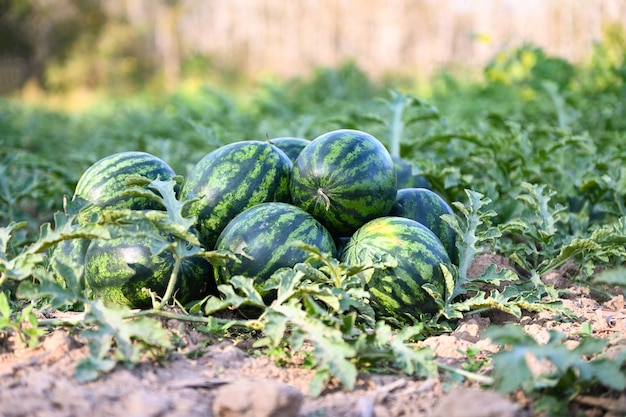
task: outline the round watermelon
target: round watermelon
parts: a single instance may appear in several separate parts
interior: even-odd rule
[[[92,240],[85,254],[85,285],[106,303],[124,305],[133,308],[151,308],[151,297],[141,288],[148,288],[160,296],[164,296],[174,265],[174,260],[171,252],[153,253],[149,243],[144,238],[126,236],[108,240],[102,239]],[[202,257],[189,257],[182,260],[177,281],[177,285],[174,296],[182,303],[200,299],[209,294],[218,294],[211,264]]]
[[[395,201],[397,181],[392,158],[380,141],[368,133],[356,130],[342,129],[326,133],[316,138],[301,151],[293,166],[290,185],[292,202],[310,213],[330,230],[332,234],[338,236],[348,236],[369,220],[388,214]]]
[[[393,157],[394,165],[397,176],[397,189],[408,188],[426,188],[430,189],[431,187],[430,183],[427,178],[420,174],[419,168],[409,160],[399,157]]]
[[[300,242],[317,248],[322,252],[336,256],[336,250],[333,238],[326,228],[307,212],[290,204],[278,202],[268,202],[249,208],[234,218],[222,232],[217,242],[216,249],[230,251],[236,255],[238,262],[228,260],[225,265],[214,268],[217,282],[228,282],[232,276],[243,275],[254,279],[256,283],[261,284],[280,268],[291,267],[306,260],[311,256],[308,252],[295,246]]]
[[[433,284],[445,297],[445,285],[440,265],[452,266],[446,250],[436,235],[419,222],[401,217],[387,216],[372,220],[358,229],[348,242],[342,253],[341,261],[348,265],[380,265],[359,274],[370,294],[372,306],[378,318],[392,317],[400,322],[411,323],[422,314],[427,313],[433,314],[438,311],[437,305],[429,294],[421,287],[426,283]],[[388,266],[383,267],[381,261]]]
[[[234,217],[246,209],[261,203],[275,201],[288,202],[290,198],[289,191],[289,177],[292,164],[286,154],[268,143],[259,141],[242,141],[223,146],[209,153],[196,164],[188,174],[181,191],[183,197],[192,195],[200,198],[187,206],[187,214],[197,216],[197,228],[201,242],[209,250],[213,249],[220,233]]]
[[[91,165],[81,176],[76,186],[73,199],[81,198],[89,202],[93,205],[85,211],[85,215],[98,211],[103,208],[140,210],[149,209],[162,209],[159,203],[149,198],[124,195],[127,178],[132,175],[141,175],[152,180],[158,179],[165,180],[172,179],[175,175],[173,169],[165,162],[159,158],[149,153],[134,151],[126,151],[113,154],[103,158]]]
[[[436,193],[428,189],[420,188],[407,188],[405,189],[399,189],[397,193],[396,202],[391,210],[390,215],[404,217],[414,220],[424,225],[434,233],[439,238],[446,249],[451,259],[454,263],[458,263],[458,251],[456,245],[456,233],[448,224],[441,219],[441,216],[445,214],[454,215],[451,206]]]
[[[302,138],[294,137],[280,137],[278,138],[269,139],[267,142],[275,146],[284,152],[289,158],[293,162],[295,161],[304,147],[310,143],[310,140]]]

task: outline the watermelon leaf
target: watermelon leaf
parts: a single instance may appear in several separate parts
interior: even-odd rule
[[[492,201],[473,190],[465,190],[469,200],[467,206],[457,202],[453,204],[461,214],[460,216],[443,215],[442,217],[458,234],[457,246],[460,258],[458,277],[453,290],[447,297],[437,293],[437,289],[433,286],[424,287],[440,306],[440,314],[447,319],[460,319],[465,312],[487,309],[497,309],[521,318],[522,310],[537,311],[552,311],[571,318],[574,314],[558,301],[556,291],[540,279],[540,273],[533,269],[530,274],[530,279],[521,279],[514,270],[507,268],[497,269],[495,264],[489,265],[482,274],[474,277],[468,277],[469,267],[477,255],[496,242],[505,233],[525,233],[529,230],[534,230],[525,220],[515,219],[501,226],[491,226],[491,220],[496,214],[491,210],[484,210]],[[537,220],[544,232],[532,231],[534,239],[547,239],[554,233],[560,209],[552,210],[549,206],[550,192],[546,193],[543,187],[534,187],[526,183],[525,188],[531,191],[521,199],[538,211]],[[563,246],[558,255],[543,263],[542,274],[562,264],[576,254],[597,247],[588,239],[577,239]],[[450,274],[444,271],[447,286],[450,282]],[[511,259],[522,259],[519,255]],[[503,287],[502,283],[512,283]],[[493,286],[491,290],[484,287]]]
[[[292,333],[288,338],[304,339],[309,340],[313,347],[313,354],[317,361],[319,369],[327,376],[331,375],[337,378],[346,389],[352,390],[356,382],[357,370],[355,364],[351,359],[355,357],[356,353],[355,349],[344,341],[342,332],[336,328],[330,328],[314,316],[308,314],[299,307],[292,304],[273,306],[273,310],[285,316],[291,325]]]
[[[129,365],[139,362],[142,353],[147,351],[160,356],[170,351],[172,347],[170,336],[158,320],[146,317],[132,317],[132,313],[128,308],[120,306],[105,306],[101,300],[97,299],[86,304],[85,322],[90,323],[97,323],[97,327],[87,328],[81,332],[81,336],[87,340],[90,356],[80,361],[76,370],[76,376],[78,380],[83,382],[93,380],[103,373],[111,370],[118,363]],[[114,352],[113,359],[111,359],[112,350]]]
[[[373,121],[383,125],[387,129],[388,135],[388,143],[389,151],[392,157],[400,157],[400,150],[402,142],[406,140],[405,133],[405,129],[419,122],[431,120],[440,120],[441,117],[438,108],[415,96],[392,89],[389,92],[390,99],[378,99],[384,105],[389,115],[387,119],[374,114],[367,114],[366,117],[369,121]]]
[[[491,327],[484,334],[495,343],[507,346],[505,349],[495,354],[493,360],[495,387],[503,393],[508,393],[520,388],[529,391],[539,387],[557,389],[561,386],[568,390],[574,389],[570,383],[560,384],[562,380],[569,379],[573,371],[577,377],[574,384],[581,387],[585,384],[596,382],[606,387],[619,391],[626,389],[626,377],[620,368],[626,363],[626,355],[622,355],[613,362],[604,357],[595,355],[606,346],[607,341],[587,335],[583,335],[579,344],[571,349],[564,343],[565,335],[554,331],[549,332],[549,340],[544,344],[539,343],[518,326],[514,325],[508,325],[500,327]],[[537,360],[550,362],[554,367],[540,375],[535,375],[530,369],[528,362],[529,355]]]
[[[483,209],[491,203],[491,199],[478,192],[471,190],[465,190],[468,200],[468,207],[458,202],[451,203],[462,216],[442,215],[442,220],[446,222],[457,234],[457,247],[459,251],[459,262],[458,281],[453,294],[453,298],[463,293],[463,287],[469,279],[467,274],[470,266],[475,257],[486,249],[484,247],[500,237],[501,233],[495,228],[491,226],[491,219],[496,216],[496,211]]]
[[[596,275],[593,280],[594,283],[599,284],[615,285],[623,287],[626,292],[626,267],[621,267],[613,269],[604,271]]]

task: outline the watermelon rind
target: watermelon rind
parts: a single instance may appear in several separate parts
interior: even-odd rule
[[[453,263],[458,264],[457,233],[440,217],[445,214],[454,215],[452,208],[442,197],[435,192],[431,190],[423,188],[407,188],[403,189],[399,189],[397,193],[396,201],[389,214],[393,216],[397,216],[409,218],[418,222],[424,225],[429,229],[439,238],[446,249]]]
[[[382,143],[372,135],[362,131],[347,129],[341,129],[326,133],[316,138],[302,150],[295,162],[292,170],[290,186],[292,202],[310,213],[324,225],[336,236],[348,236],[369,220],[382,216],[387,215],[395,201],[397,186],[397,180],[392,158]]]
[[[286,154],[268,143],[259,141],[241,141],[222,146],[206,155],[190,170],[183,184],[181,192],[183,197],[193,196],[199,198],[187,206],[186,215],[197,217],[196,227],[201,241],[207,250],[213,249],[221,232],[234,217],[246,209],[261,203],[275,201],[290,202],[289,179],[292,164]]]
[[[310,143],[310,140],[304,138],[294,137],[280,137],[276,138],[270,138],[267,142],[273,145],[278,148],[286,154],[293,163],[297,158],[301,152],[304,147]]]
[[[135,210],[154,209],[163,209],[157,201],[144,197],[125,195],[126,181],[131,175],[140,175],[152,180],[160,179],[164,181],[174,178],[175,172],[165,161],[149,153],[137,151],[125,151],[109,155],[97,161],[84,171],[77,183],[74,193],[73,200],[80,198],[92,204],[83,212],[83,218],[87,218],[87,214],[97,212],[104,208],[111,209],[131,209]]]
[[[228,283],[233,276],[242,275],[252,278],[259,287],[275,272],[282,268],[290,268],[309,259],[312,254],[296,245],[303,244],[316,247],[320,252],[336,256],[336,249],[333,238],[329,231],[311,215],[298,207],[283,202],[268,202],[247,209],[232,220],[221,234],[217,242],[216,249],[230,251],[236,256],[237,261],[228,261],[223,265],[215,267],[216,280],[220,283]]]
[[[340,260],[347,265],[359,265],[376,266],[359,274],[365,287],[370,293],[371,304],[378,318],[392,318],[401,323],[412,323],[423,314],[434,314],[438,312],[438,307],[435,301],[421,286],[429,282],[445,297],[446,288],[441,267],[442,264],[450,269],[451,262],[446,250],[435,234],[419,222],[406,218],[394,216],[385,216],[368,222],[356,231],[344,248]]]

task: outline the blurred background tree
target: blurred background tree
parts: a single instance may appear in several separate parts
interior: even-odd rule
[[[280,0],[0,0],[0,94],[14,94],[30,87],[47,94],[74,91],[102,91],[114,95],[150,90],[174,89],[189,80],[214,81],[224,84],[307,75],[316,67],[338,67],[350,61],[374,79],[405,76],[413,79],[430,75],[442,68],[467,70],[480,68],[498,56],[499,52],[527,44],[545,50],[546,54],[574,62],[587,58],[608,28],[622,38],[626,17],[626,2],[618,0],[529,0],[524,2],[505,0],[495,2],[482,0],[326,0],[285,2]]]
[[[46,78],[47,69],[55,65],[62,65],[69,60],[77,43],[93,43],[98,39],[107,21],[107,16],[102,9],[98,0],[60,0],[56,1],[20,0],[0,0],[0,93],[5,93],[21,87],[30,81],[45,89],[57,87]]]

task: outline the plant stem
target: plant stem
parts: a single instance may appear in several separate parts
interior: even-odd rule
[[[494,381],[493,378],[475,373],[460,369],[447,365],[435,361],[436,366],[443,370],[460,375],[468,379],[487,385],[493,385]]]
[[[400,145],[403,135],[404,128],[403,115],[408,101],[407,97],[400,93],[396,92],[394,95],[395,100],[390,106],[392,113],[392,122],[390,126],[390,153],[392,157],[400,157]]]
[[[258,320],[243,320],[223,319],[212,317],[205,317],[173,312],[155,308],[154,309],[134,311],[124,318],[129,319],[145,316],[156,316],[164,318],[173,319],[190,322],[206,324],[213,320],[222,325],[229,324],[234,325],[239,327],[257,329],[259,328]],[[80,314],[75,317],[67,318],[42,319],[38,320],[38,325],[43,327],[52,326],[74,326],[78,324],[84,323],[85,318],[85,314]]]
[[[221,325],[227,325],[256,330],[260,330],[263,326],[259,319],[243,320],[223,319],[212,316],[208,317],[199,316],[182,313],[177,313],[160,309],[151,309],[149,310],[142,310],[131,315],[127,318],[131,318],[145,316],[153,316],[190,322],[207,324],[212,321],[214,321]]]
[[[175,260],[174,265],[172,271],[165,294],[163,296],[160,302],[155,305],[155,309],[160,309],[168,303],[173,294],[175,290],[182,261],[182,258],[175,253],[174,252]]]

